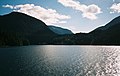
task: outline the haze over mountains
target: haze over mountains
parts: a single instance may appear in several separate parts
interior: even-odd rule
[[[88,33],[81,33],[73,34],[70,30],[61,28],[59,27],[52,26],[48,26],[43,22],[40,20],[34,18],[25,14],[16,12],[12,12],[12,13],[6,15],[0,16],[0,46],[10,46],[27,45],[45,44],[59,44],[80,45],[78,44],[83,45],[120,45],[120,16],[114,19],[109,23],[104,26],[97,28],[94,30]]]
[[[72,34],[73,34],[72,31],[67,29],[55,26],[50,25],[48,26],[49,28],[50,29],[57,34],[61,35]]]

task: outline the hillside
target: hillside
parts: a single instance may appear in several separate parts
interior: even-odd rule
[[[54,36],[58,35],[56,34],[48,28],[48,26],[43,22],[37,19],[22,13],[14,12],[11,13],[6,15],[0,16],[0,37],[1,35],[0,40],[0,44],[3,45],[24,45],[24,40],[28,42],[27,44],[41,44],[45,43],[44,44],[50,39]]]
[[[6,15],[0,16],[0,46],[12,46],[29,45],[33,45],[44,44],[65,45],[120,45],[120,16],[118,17],[117,17],[104,26],[97,28],[94,30],[88,33],[81,33],[73,34],[70,30],[59,27],[52,26],[48,26],[43,22],[42,21],[35,18],[22,13],[14,12],[11,13]]]
[[[120,16],[118,17],[117,17],[104,26],[100,27],[96,29],[89,33],[94,36],[95,36],[94,39],[93,45],[94,44],[99,44],[103,45],[102,44],[109,45],[113,44],[111,45],[120,45]]]
[[[55,44],[61,44],[76,45],[120,45],[120,16],[118,17],[117,17],[104,26],[97,28],[94,30],[88,33],[79,33],[72,35],[62,36],[54,39],[53,42]]]

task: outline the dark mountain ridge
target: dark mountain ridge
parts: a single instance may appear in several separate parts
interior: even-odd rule
[[[49,27],[43,22],[42,21],[35,18],[22,13],[17,12],[13,12],[11,13],[6,15],[0,16],[0,46],[10,46],[27,45],[45,44],[63,45],[120,45],[120,16],[118,17],[117,17],[104,26],[97,28],[94,30],[88,33],[83,33],[71,34],[67,34],[65,33],[70,33],[70,30],[65,29],[58,27],[56,27],[52,26],[52,29]],[[54,31],[53,29],[54,27],[55,29]],[[62,30],[62,35],[61,33]]]
[[[120,44],[120,16],[117,17],[104,26],[98,28],[89,33],[89,34],[94,36],[94,40],[93,44],[98,44],[103,45],[101,44],[110,45],[116,45]]]
[[[54,33],[49,29],[48,28],[48,26],[43,22],[37,19],[22,13],[16,12],[12,12],[12,13],[2,16],[0,16],[0,24],[4,26],[0,26],[1,29],[4,29],[4,31],[9,31],[10,32],[14,31],[18,32],[27,33],[36,32],[36,30],[41,30],[42,33],[45,29],[46,30],[48,31],[44,31],[47,32],[52,33],[50,32]]]
[[[44,44],[50,39],[54,36],[58,35],[56,34],[48,28],[48,26],[43,22],[35,18],[22,13],[17,12],[13,12],[11,13],[6,15],[0,16],[0,31],[2,40],[1,42],[1,46],[4,42],[4,45],[9,45],[7,46],[11,45],[12,42],[13,43],[15,44],[12,45],[16,45],[17,41],[16,43],[13,42],[16,40],[14,40],[15,38],[18,42],[20,39],[20,41],[24,43],[23,39],[24,40],[26,40],[31,44],[41,44],[45,43]],[[12,39],[9,39],[9,34],[12,37],[14,38]],[[9,41],[5,41],[5,39],[10,41],[11,43],[10,43],[7,42]],[[18,43],[19,46],[19,41]],[[6,36],[8,37],[5,37]]]
[[[104,26],[99,27],[95,29],[96,30],[107,30],[108,28],[113,26],[119,23],[120,23],[120,16],[119,16],[115,18],[109,22]],[[93,31],[94,31],[94,30],[93,30]]]
[[[66,43],[71,45],[75,44],[76,45],[120,45],[120,16],[118,17],[117,17],[104,26],[96,28],[96,29],[88,33],[78,33],[76,34],[63,37],[60,37],[53,40],[55,42],[58,44],[66,44]]]

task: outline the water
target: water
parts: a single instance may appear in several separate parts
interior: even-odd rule
[[[0,48],[0,76],[120,76],[120,47],[118,46],[54,46],[51,45],[47,46],[26,46],[20,47],[4,48]]]

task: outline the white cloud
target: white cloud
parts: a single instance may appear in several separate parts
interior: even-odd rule
[[[68,23],[65,21],[61,21],[58,23]]]
[[[1,7],[9,8],[13,9],[14,7],[11,5],[10,5],[6,4],[8,5],[4,5]]]
[[[116,4],[117,3],[113,4],[110,8],[112,11],[112,13],[116,13],[114,12],[120,13],[120,3]]]
[[[97,19],[97,16],[95,15],[102,13],[101,8],[94,4],[88,5],[88,6],[84,4],[79,4],[81,3],[75,0],[59,0],[57,1],[66,7],[70,7],[81,12],[82,12],[82,16],[92,20]]]
[[[65,23],[67,22],[63,20],[70,19],[70,16],[59,14],[56,10],[50,9],[46,9],[40,6],[36,6],[33,4],[24,4],[22,5],[14,5],[16,6],[8,5],[3,5],[3,7],[10,8],[17,12],[21,12],[34,17],[41,20],[47,24],[48,25],[59,23]]]

